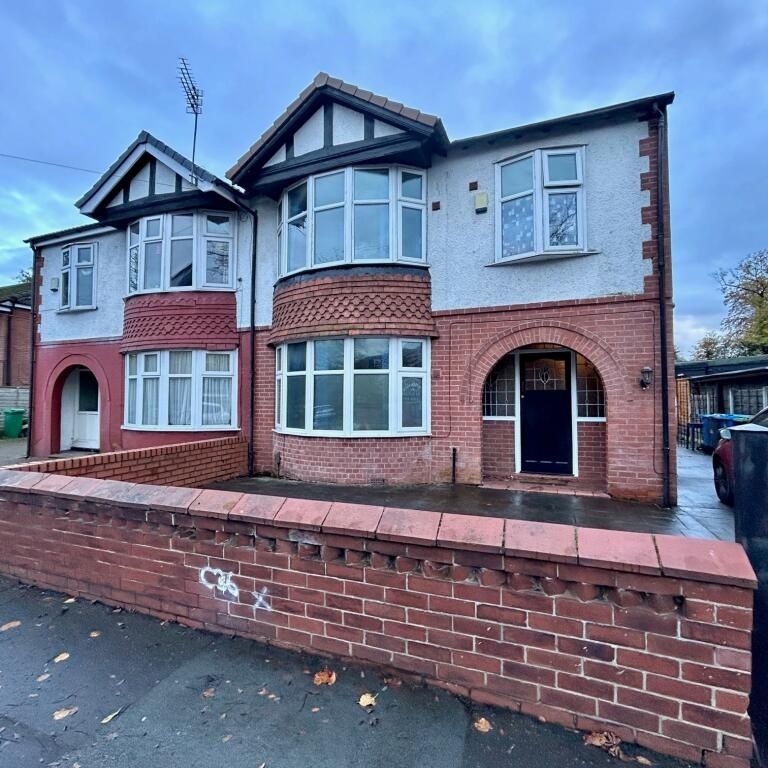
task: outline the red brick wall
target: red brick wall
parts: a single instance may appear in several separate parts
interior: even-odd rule
[[[598,487],[605,486],[606,464],[606,422],[577,422],[579,470],[579,477],[583,482]]]
[[[227,437],[217,439],[108,453],[90,454],[77,457],[16,465],[13,469],[31,472],[52,473],[60,475],[116,480],[135,483],[187,486],[202,485],[241,476],[247,474],[247,443],[243,437]]]
[[[18,387],[28,386],[30,382],[31,344],[31,329],[32,315],[31,311],[22,309],[14,309],[10,323],[11,328],[10,377],[7,386]],[[0,313],[0,386],[6,386],[6,368],[8,364],[6,358],[7,338],[10,313]]]
[[[709,766],[748,767],[751,751],[749,714],[753,572],[740,545],[475,517],[150,486],[0,470],[0,571],[29,582],[198,627],[396,669],[479,702],[503,706],[573,728],[614,730],[623,739]],[[215,587],[219,575],[231,586],[226,592]]]
[[[484,420],[482,427],[482,478],[495,479],[510,478],[515,472],[515,421],[488,421]]]
[[[348,484],[367,484],[379,482],[390,484],[426,483],[430,481],[431,461],[431,441],[429,437],[379,438],[329,438],[274,434],[274,451],[280,453],[281,459],[279,474],[283,477],[314,482],[326,482]],[[278,470],[276,463],[272,469],[276,474]]]

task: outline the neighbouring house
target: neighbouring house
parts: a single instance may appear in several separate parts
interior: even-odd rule
[[[77,204],[91,224],[29,239],[35,255],[35,373],[31,452],[41,456],[72,447],[111,451],[241,433],[248,439],[251,470],[304,480],[349,483],[500,482],[511,487],[551,484],[623,498],[667,502],[675,499],[674,390],[671,333],[671,282],[665,122],[671,93],[451,142],[440,119],[320,73],[232,167],[224,182],[143,131]]]
[[[753,416],[768,405],[768,355],[681,362],[675,364],[678,407],[678,424],[701,421],[701,416],[714,413],[727,413]]]
[[[31,302],[32,298],[32,282],[28,281],[4,286],[0,286],[0,431],[4,425],[4,409],[9,408],[28,408],[29,394],[32,340],[31,336],[32,326]]]

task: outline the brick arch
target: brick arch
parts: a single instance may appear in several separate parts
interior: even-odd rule
[[[512,330],[503,331],[490,338],[475,354],[470,360],[464,374],[461,387],[461,402],[471,405],[481,405],[483,384],[491,370],[504,355],[524,346],[549,343],[572,349],[581,354],[594,364],[600,375],[609,401],[624,393],[627,383],[625,372],[612,351],[600,338],[589,332],[576,326],[561,322],[531,322],[518,325]]]
[[[50,372],[45,389],[44,401],[47,405],[47,414],[43,422],[49,430],[51,453],[56,453],[60,450],[61,438],[61,399],[64,382],[74,368],[83,367],[91,371],[98,383],[100,399],[99,412],[99,430],[100,450],[108,449],[110,444],[108,411],[111,400],[110,383],[105,371],[98,359],[88,354],[70,354],[61,359]]]

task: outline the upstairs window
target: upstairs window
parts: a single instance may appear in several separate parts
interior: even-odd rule
[[[278,203],[278,239],[279,271],[282,276],[306,269],[348,263],[366,263],[394,261],[423,262],[426,258],[426,178],[422,171],[399,168],[346,168],[345,169],[311,177],[289,188]]]
[[[497,165],[497,188],[500,192],[497,207],[497,261],[508,261],[539,254],[585,250],[583,182],[583,147],[536,151]]]
[[[132,223],[128,229],[128,293],[208,288],[231,288],[233,284],[234,234],[234,218],[231,214],[208,212],[199,213],[181,212],[148,217]]]
[[[91,309],[95,308],[95,259],[96,243],[80,243],[67,246],[62,250],[61,259],[60,292],[60,306],[62,310]]]

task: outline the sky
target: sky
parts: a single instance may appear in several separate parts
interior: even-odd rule
[[[0,157],[0,283],[11,282],[32,260],[26,237],[88,222],[73,205],[98,177],[86,170],[104,171],[143,128],[186,155],[191,153],[192,123],[176,79],[177,56],[186,56],[205,95],[198,140],[198,162],[221,176],[320,70],[440,117],[452,140],[672,90],[678,95],[669,112],[670,164],[676,343],[684,354],[708,330],[717,329],[724,311],[713,273],[768,245],[765,183],[768,161],[764,146],[768,116],[768,3],[763,0],[696,1],[488,0],[484,2],[331,0],[309,2],[246,0],[3,0],[0,4],[0,27],[4,31],[0,55],[0,155],[14,155],[87,169],[74,170]]]

